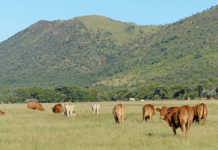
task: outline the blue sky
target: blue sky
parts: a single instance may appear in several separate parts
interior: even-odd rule
[[[127,22],[132,22],[141,25],[152,25],[167,24],[172,23],[181,19],[192,15],[198,12],[200,12],[218,4],[218,0],[106,0],[50,0],[2,0],[0,3],[0,41],[5,40],[16,33],[26,28],[32,24],[40,20],[50,20],[50,21],[59,19],[64,20],[71,19],[78,16],[91,15],[99,15],[108,17],[117,20]]]

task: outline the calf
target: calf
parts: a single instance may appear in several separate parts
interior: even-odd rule
[[[57,104],[53,106],[52,111],[55,113],[62,113],[63,109],[62,105],[61,104]]]
[[[112,110],[112,114],[113,112],[114,118],[116,123],[123,123],[126,118],[125,111],[125,106],[122,104],[117,104],[117,106],[116,104]]]
[[[194,118],[193,122],[198,122],[199,125],[200,123],[201,122],[199,121],[204,120],[204,123],[206,121],[208,112],[206,104],[202,103],[198,104],[194,107]]]
[[[176,130],[177,128],[181,128],[181,130],[186,138],[189,131],[194,118],[194,107],[189,106],[185,105],[186,106],[178,107],[174,108],[169,111],[164,115],[163,119],[163,121],[164,119],[173,130],[175,136],[176,134]],[[158,108],[157,111],[159,110]]]
[[[142,110],[143,120],[147,121],[148,119],[151,120],[152,120],[152,116],[155,115],[155,111],[154,106],[150,104],[147,104],[143,106]]]

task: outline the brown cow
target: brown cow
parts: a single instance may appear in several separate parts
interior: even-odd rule
[[[174,134],[175,136],[176,134],[176,129],[180,127],[183,133],[186,138],[189,131],[194,118],[194,107],[188,106],[186,105],[178,108],[175,108],[167,112],[167,114],[165,114],[164,119],[169,125],[173,130]],[[159,111],[159,109],[156,110]]]
[[[0,110],[0,115],[4,115],[6,113]]]
[[[198,104],[193,108],[195,108],[195,112],[194,119],[193,121],[199,122],[197,123],[200,124],[200,121],[203,120],[204,120],[204,123],[206,121],[208,112],[206,104],[202,103]]]
[[[63,109],[62,105],[61,104],[57,104],[53,106],[52,111],[55,113],[62,113]]]
[[[28,102],[27,104],[27,108],[31,109],[36,110],[44,111],[44,109],[41,104],[34,102]]]
[[[152,120],[152,116],[155,115],[155,110],[153,105],[151,104],[145,104],[142,109],[143,120],[147,121],[148,119],[151,120]]]
[[[117,106],[116,104],[112,110],[112,114],[113,112],[114,118],[116,123],[123,123],[126,118],[125,111],[125,106],[122,104],[117,104]]]

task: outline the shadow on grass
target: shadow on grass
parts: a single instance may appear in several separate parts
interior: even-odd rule
[[[177,135],[173,135],[173,133],[157,133],[147,132],[149,133],[145,133],[144,136],[151,137],[171,137],[180,138],[184,136],[178,134]]]

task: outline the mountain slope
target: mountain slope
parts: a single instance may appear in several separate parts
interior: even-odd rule
[[[209,10],[202,13],[197,14],[193,16],[170,25],[164,26],[163,30],[153,35],[148,40],[146,36],[144,39],[140,37],[133,42],[137,46],[134,48],[136,55],[135,61],[130,62],[127,60],[123,63],[132,66],[138,66],[133,68],[111,78],[100,82],[100,84],[123,84],[134,85],[141,82],[148,83],[154,82],[177,83],[190,85],[194,82],[200,81],[206,79],[213,78],[217,79],[218,75],[217,71],[218,71],[218,25],[218,7],[214,7]],[[129,80],[134,82],[126,82]],[[110,82],[114,80],[114,83]]]
[[[125,23],[117,21],[101,16],[96,15],[80,17],[65,21],[60,20],[54,21],[39,21],[28,28],[18,33],[0,44],[0,84],[8,86],[46,86],[69,85],[73,84],[87,86],[137,86],[143,84],[150,84],[154,82],[169,84],[185,84],[190,85],[201,80],[214,79],[218,78],[218,6],[172,24],[163,26],[140,26],[130,23]]]

